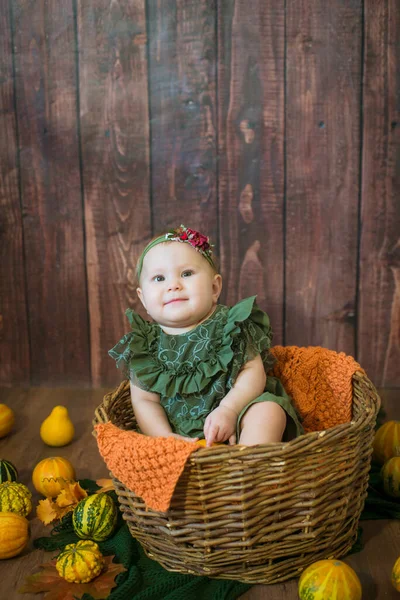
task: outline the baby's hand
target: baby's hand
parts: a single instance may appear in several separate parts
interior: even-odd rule
[[[235,444],[236,438],[235,432],[238,415],[234,410],[226,406],[220,405],[207,416],[204,427],[204,433],[207,443],[207,447],[211,446],[214,441],[219,442],[223,442],[229,439],[229,444]]]

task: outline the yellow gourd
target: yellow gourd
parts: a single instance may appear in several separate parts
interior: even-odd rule
[[[0,512],[13,512],[25,517],[31,512],[32,508],[31,499],[32,495],[28,488],[24,484],[13,482],[5,482],[0,485]]]
[[[62,488],[62,483],[66,481],[75,481],[75,470],[71,463],[66,459],[62,457],[49,457],[39,462],[35,467],[32,474],[32,481],[34,486],[37,491],[47,497],[56,497],[60,492]]]
[[[400,456],[396,457],[393,457],[386,461],[382,468],[381,472],[383,483],[384,490],[386,494],[394,498],[400,498]]]
[[[14,418],[14,413],[11,408],[4,404],[0,404],[0,438],[6,436],[11,430],[14,424],[15,416]]]
[[[400,558],[399,556],[395,563],[392,570],[392,578],[391,576],[392,583],[394,587],[397,591],[400,591]]]
[[[305,569],[300,578],[298,586],[298,591],[300,600],[361,600],[362,596],[362,590],[360,581],[353,569],[343,562],[335,559],[328,559],[315,562]]]
[[[57,558],[56,568],[60,576],[70,583],[87,583],[99,575],[103,568],[105,562],[98,545],[94,542],[89,540],[82,540],[76,543],[67,545]]]
[[[12,512],[0,512],[0,559],[6,559],[16,556],[21,553],[27,544],[29,537],[29,525],[27,519],[24,517]]]
[[[206,444],[207,443],[205,439],[201,439],[196,442],[196,443],[201,446],[203,447],[207,447]],[[223,443],[214,442],[213,441],[212,446],[223,445]]]
[[[43,421],[40,430],[40,435],[43,441],[49,446],[60,447],[65,445],[71,442],[74,436],[74,426],[69,416],[67,408],[63,406],[55,406],[49,416]]]
[[[400,421],[391,420],[383,424],[376,432],[373,443],[373,458],[382,465],[393,456],[400,456]]]

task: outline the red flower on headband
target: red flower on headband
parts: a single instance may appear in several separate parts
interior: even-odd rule
[[[188,228],[183,225],[169,232],[165,235],[165,239],[173,241],[178,241],[188,243],[196,250],[203,254],[208,261],[213,265],[212,252],[212,246],[209,241],[208,237],[195,230]]]
[[[181,226],[168,234],[169,239],[175,239],[189,243],[193,247],[198,250],[204,253],[209,252],[211,248],[208,237],[195,230],[186,227],[182,225]]]
[[[206,251],[210,249],[209,240],[208,242],[208,237],[204,235],[197,231],[187,228],[186,231],[189,241],[195,248],[199,248],[203,251]]]

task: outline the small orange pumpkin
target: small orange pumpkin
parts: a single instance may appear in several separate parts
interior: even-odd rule
[[[12,512],[0,512],[0,559],[6,559],[16,556],[22,552],[28,542],[29,536],[29,525],[28,520],[24,517]]]
[[[34,468],[32,476],[32,481],[34,486],[37,491],[47,497],[56,497],[60,492],[62,488],[62,483],[66,481],[71,481],[75,480],[75,471],[73,465],[66,459],[62,457],[50,457],[42,460]]]
[[[400,421],[391,420],[383,424],[376,432],[373,443],[373,458],[381,464],[383,464],[388,460],[394,456],[400,456]]]
[[[11,408],[4,404],[0,404],[0,438],[4,437],[10,432],[13,427],[15,419],[14,413]]]

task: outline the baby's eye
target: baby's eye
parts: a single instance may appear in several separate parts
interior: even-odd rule
[[[189,276],[193,275],[193,270],[187,270],[182,273],[182,277],[191,277]]]
[[[165,280],[165,277],[161,275],[157,275],[152,279],[156,282],[160,282]]]

